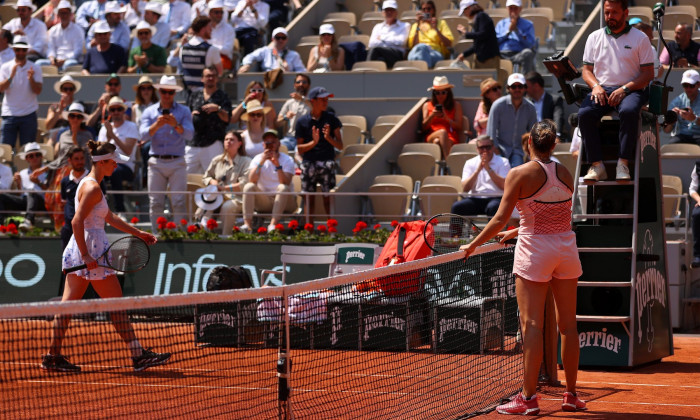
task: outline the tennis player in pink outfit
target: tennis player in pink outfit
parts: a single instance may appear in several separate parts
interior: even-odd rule
[[[579,347],[576,320],[576,293],[578,278],[582,273],[575,236],[571,226],[571,202],[573,191],[573,178],[566,168],[550,159],[555,143],[557,128],[552,120],[543,120],[533,126],[528,143],[531,161],[513,169],[507,174],[503,197],[497,212],[480,234],[469,244],[461,248],[467,257],[478,247],[495,236],[504,241],[518,236],[515,252],[513,272],[516,276],[516,295],[520,313],[524,359],[524,381],[522,391],[509,402],[497,407],[497,411],[502,414],[535,415],[539,413],[536,390],[543,349],[544,306],[548,288],[551,284],[556,306],[556,316],[559,330],[562,337],[562,357],[565,373],[567,390],[564,395],[562,409],[566,411],[586,410],[586,404],[576,396],[576,386],[579,356]],[[520,214],[520,229],[501,232],[516,205]]]

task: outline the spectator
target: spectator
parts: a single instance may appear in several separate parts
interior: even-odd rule
[[[128,51],[130,43],[130,31],[127,25],[122,20],[122,15],[127,10],[116,1],[107,1],[105,8],[105,16],[104,20],[108,25],[111,30],[111,35],[110,42],[119,46]],[[92,25],[87,33],[87,41],[91,47],[96,45],[94,38],[96,25]]]
[[[5,63],[14,60],[15,57],[14,52],[11,46],[13,41],[13,36],[11,32],[5,29],[0,29],[0,66]]]
[[[334,96],[324,88],[319,86],[311,89],[309,93],[309,100],[312,108],[309,113],[299,118],[295,127],[298,153],[302,156],[301,169],[301,175],[302,191],[315,193],[317,184],[320,184],[322,192],[328,193],[335,187],[337,168],[335,160],[336,150],[342,151],[343,147],[341,128],[342,124],[336,116],[328,111],[328,98]],[[307,214],[311,214],[315,206],[315,195],[310,195],[306,201]],[[323,201],[326,214],[330,215],[330,199],[329,195],[323,195]]]
[[[700,74],[695,70],[688,70],[683,73],[681,81],[681,85],[684,92],[679,95],[670,102],[668,109],[678,114],[678,119],[675,125],[665,125],[663,128],[665,132],[672,132],[672,141],[679,143],[687,143],[700,144],[700,100],[698,97],[698,93],[700,86]]]
[[[230,117],[232,105],[228,95],[218,88],[218,75],[215,67],[206,67],[203,72],[202,81],[204,85],[203,90],[192,93],[189,98],[187,104],[192,111],[192,118],[195,131],[191,141],[187,142],[185,153],[188,173],[203,173],[215,157],[222,154],[224,150],[222,143]]]
[[[14,180],[14,176],[12,170],[9,165],[4,164],[0,164],[0,190],[6,190],[10,189]],[[4,156],[4,149],[0,149],[0,158],[11,159],[13,156]],[[0,214],[0,221],[5,215]]]
[[[137,24],[136,28],[137,36],[140,41],[140,45],[132,48],[129,54],[127,73],[160,73],[164,71],[166,66],[167,54],[164,48],[152,43],[151,39],[156,29],[143,20]]]
[[[123,20],[130,29],[134,29],[138,22],[144,19],[144,13],[148,2],[143,0],[129,0],[125,5],[126,11],[125,11]],[[154,26],[153,24],[150,25]]]
[[[261,103],[265,108],[265,120],[267,123],[268,127],[273,128],[276,120],[276,114],[274,108],[269,101],[267,93],[262,82],[256,81],[251,81],[247,86],[244,95],[244,99],[233,111],[231,117],[231,123],[238,123],[242,116],[245,112],[247,103],[254,99]],[[255,156],[255,154],[248,153],[248,156]]]
[[[234,131],[229,131],[224,138],[224,152],[213,159],[204,174],[203,181],[205,185],[214,186],[218,191],[225,192],[223,203],[219,209],[223,220],[222,233],[230,234],[235,224],[236,216],[242,213],[242,191],[248,180],[251,158],[245,155],[245,151],[240,134]],[[205,227],[208,218],[212,217],[213,213],[219,206],[217,208],[202,212],[201,223]]]
[[[698,180],[698,166],[696,163],[691,174],[691,182],[689,188],[689,195],[695,202],[692,211],[693,252],[693,257],[691,265],[694,268],[700,267],[700,198],[699,189],[700,183]]]
[[[307,65],[307,71],[319,72],[340,71],[345,70],[345,50],[339,47],[335,34],[335,30],[332,24],[322,24],[319,29],[319,34],[320,40],[319,44],[311,49]]]
[[[58,131],[68,125],[68,121],[63,118],[63,114],[75,100],[75,94],[81,89],[81,83],[74,80],[69,74],[65,74],[59,81],[54,84],[54,89],[60,96],[59,102],[51,104],[48,109],[45,124],[46,129],[49,130],[49,143],[53,144],[56,140],[58,136]]]
[[[562,128],[564,125],[564,106],[562,97],[554,97],[544,89],[544,79],[536,70],[525,74],[526,84],[526,91],[527,97],[535,106],[537,117],[537,121],[541,121],[545,119],[549,119],[554,121],[559,131],[557,134],[560,139]]]
[[[388,68],[392,68],[396,61],[403,60],[406,54],[406,47],[410,25],[397,19],[398,13],[396,0],[385,0],[382,4],[382,11],[384,18],[384,22],[375,25],[370,36],[368,58],[368,60],[377,60],[386,62]]]
[[[8,144],[14,148],[18,134],[21,146],[36,140],[37,128],[37,115],[38,103],[37,96],[41,93],[43,80],[41,68],[27,59],[27,54],[29,47],[25,35],[14,36],[13,48],[15,55],[14,60],[4,63],[0,68],[0,93],[4,93],[2,104],[2,137],[3,143]]]
[[[211,19],[207,16],[202,16],[195,19],[192,24],[192,30],[194,34],[181,48],[179,54],[182,65],[183,79],[187,88],[191,90],[201,90],[203,87],[202,74],[205,67],[215,66],[218,74],[222,74],[223,70],[220,50],[209,42],[212,32],[212,26]]]
[[[510,60],[516,68],[514,70],[523,73],[527,73],[534,70],[535,66],[535,53],[537,41],[535,37],[534,24],[530,21],[519,16],[522,10],[522,0],[508,0],[506,3],[509,13],[510,19],[503,19],[496,24],[495,30],[499,45],[500,54],[501,58]]]
[[[29,166],[14,174],[14,181],[17,189],[28,191],[18,195],[14,193],[4,193],[0,194],[0,215],[7,211],[25,211],[24,220],[19,224],[19,229],[26,231],[32,228],[35,221],[35,213],[44,210],[44,191],[48,186],[46,182],[46,174],[40,174],[34,175],[34,171],[40,168],[44,154],[38,143],[34,142],[30,142],[25,145],[23,152],[19,154],[19,157],[27,161]]]
[[[235,35],[235,30],[224,18],[226,12],[223,0],[210,0],[208,4],[208,15],[212,21],[211,44],[218,48],[221,53],[222,67],[226,70],[235,70],[235,65],[233,58]]]
[[[584,51],[582,77],[592,90],[591,94],[586,96],[581,105],[579,112],[579,125],[586,155],[586,161],[592,164],[584,178],[588,180],[601,181],[608,178],[603,161],[600,133],[598,129],[601,117],[612,110],[618,110],[620,122],[619,134],[620,149],[616,172],[616,180],[630,180],[629,160],[634,158],[640,123],[640,111],[648,98],[647,86],[654,77],[653,62],[653,51],[646,35],[637,29],[627,25],[626,19],[628,14],[627,0],[605,0],[603,6],[607,26],[591,33],[588,37]]]
[[[279,68],[286,72],[305,72],[306,70],[297,51],[287,49],[288,35],[286,30],[280,27],[273,30],[273,42],[272,46],[264,46],[257,49],[243,58],[239,73],[244,73],[249,71],[254,63],[260,66],[263,72]]]
[[[136,93],[134,102],[131,107],[132,121],[140,128],[141,118],[143,111],[151,105],[160,101],[154,88],[152,79],[148,76],[140,76],[138,84],[133,86]],[[141,179],[139,181],[142,186],[146,186],[147,176],[147,170],[150,151],[150,140],[139,140],[138,144],[140,152],[140,158],[142,161]]]
[[[421,60],[428,63],[430,69],[439,61],[450,57],[450,53],[449,49],[452,45],[454,40],[453,34],[445,21],[436,17],[436,8],[435,3],[431,0],[423,0],[421,3],[421,9],[416,16],[416,21],[410,28],[408,39],[408,47],[410,50],[408,54],[408,60]]]
[[[192,125],[192,118],[188,108],[175,102],[175,94],[183,89],[177,83],[174,76],[163,75],[159,83],[154,86],[160,92],[160,102],[149,107],[143,112],[140,128],[141,138],[146,141],[151,140],[150,157],[148,163],[149,212],[152,228],[155,233],[157,226],[156,219],[165,212],[165,197],[162,192],[168,190],[179,193],[170,194],[170,201],[172,205],[174,220],[180,220],[186,217],[187,211],[186,201],[187,197],[179,192],[185,191],[187,186],[186,163],[184,158],[186,142],[192,138],[194,129]]]
[[[247,104],[246,113],[241,116],[241,120],[247,122],[247,128],[241,134],[246,152],[247,156],[256,156],[264,151],[264,145],[263,138],[266,131],[266,124],[265,122],[267,109],[256,99],[252,99]]]
[[[118,193],[124,189],[124,183],[134,180],[134,172],[138,146],[137,145],[140,139],[139,129],[134,122],[128,121],[125,117],[125,113],[128,107],[120,97],[116,96],[111,98],[108,105],[109,107],[110,119],[105,121],[98,135],[98,142],[108,142],[114,144],[118,153],[129,158],[127,162],[117,161],[117,167],[109,178],[112,190],[118,192],[113,195],[116,213],[121,217],[124,218],[123,214],[126,210],[124,203],[124,197],[122,193]]]
[[[18,16],[12,19],[3,26],[3,29],[9,30],[15,36],[21,35],[26,37],[29,48],[27,55],[27,59],[31,61],[35,61],[46,56],[48,39],[46,26],[42,20],[32,18],[32,13],[38,8],[29,0],[18,0],[15,6]]]
[[[192,21],[196,18],[200,16],[208,16],[208,3],[212,0],[196,0],[192,2],[190,17]],[[230,10],[231,4],[228,4],[227,7],[228,9],[226,15]]]
[[[663,69],[661,66],[657,51],[654,45],[653,30],[652,26],[646,23],[642,22],[640,18],[634,18],[629,21],[630,25],[638,29],[644,33],[648,38],[652,47],[654,59],[654,77],[660,77],[663,73]],[[633,20],[638,20],[638,22],[632,23]]]
[[[668,49],[664,48],[660,54],[659,61],[667,68],[672,57],[674,67],[688,67],[693,66],[697,67],[700,60],[700,44],[692,39],[692,24],[679,23],[674,30],[674,41],[667,41]]]
[[[295,10],[303,8],[299,0],[292,0],[291,2],[287,0],[264,0],[262,1],[269,5],[270,11],[269,9],[268,26],[271,28],[283,27],[287,25],[290,9],[289,5],[293,4]]]
[[[501,97],[502,87],[499,82],[490,77],[483,80],[480,84],[481,95],[482,99],[477,108],[477,111],[474,117],[474,121],[473,125],[477,136],[481,136],[486,134],[489,114],[493,104],[497,99]]]
[[[295,76],[294,91],[290,94],[290,98],[283,105],[277,118],[277,126],[278,130],[282,130],[285,134],[280,143],[286,147],[291,153],[296,149],[297,141],[295,131],[296,123],[299,118],[309,113],[310,109],[306,97],[310,87],[310,78],[305,74],[300,73]]]
[[[98,133],[101,127],[102,121],[108,120],[110,117],[108,104],[112,97],[121,96],[121,86],[122,88],[120,77],[116,74],[112,73],[107,78],[105,84],[105,92],[101,95],[95,108],[86,121],[86,125]],[[127,112],[126,118],[130,119],[131,115]]]
[[[494,153],[495,149],[493,140],[487,136],[479,136],[476,141],[479,156],[469,159],[464,166],[462,176],[462,187],[464,192],[474,194],[454,203],[451,209],[451,213],[467,216],[485,214],[490,217],[494,215],[498,209],[504,189],[505,179],[511,167],[507,159]]]
[[[268,23],[269,13],[270,6],[267,3],[256,0],[239,0],[234,9],[231,15],[232,26],[236,29],[236,37],[245,55],[252,53],[259,46],[259,39]]]
[[[457,27],[458,32],[466,39],[472,39],[474,42],[472,46],[457,56],[457,62],[461,61],[475,53],[476,57],[474,64],[474,68],[493,68],[498,69],[500,65],[500,57],[494,24],[491,18],[475,0],[461,0],[459,16],[463,15],[472,22],[473,31],[469,32],[463,25],[459,24]]]
[[[127,60],[127,54],[124,48],[116,44],[110,42],[111,29],[106,21],[100,21],[94,25],[94,40],[96,44],[88,49],[83,65],[83,75],[98,74],[122,73],[126,70]]]
[[[240,229],[245,232],[251,232],[254,211],[263,212],[271,212],[271,221],[267,231],[274,231],[284,212],[293,212],[296,208],[296,201],[293,194],[288,194],[294,192],[291,182],[295,171],[295,164],[292,158],[286,154],[279,152],[280,141],[276,130],[268,129],[264,135],[264,151],[253,158],[251,162],[248,177],[249,182],[243,188],[243,213],[244,223]],[[263,192],[268,194],[250,194]]]
[[[47,58],[36,60],[36,65],[51,65],[56,66],[59,70],[64,71],[66,67],[79,64],[85,45],[85,38],[83,29],[72,22],[73,12],[73,7],[68,0],[62,0],[57,6],[57,14],[60,22],[52,27],[48,32],[48,43]]]
[[[76,18],[76,23],[87,31],[96,22],[104,19],[107,0],[89,0],[82,3],[78,8]]]
[[[167,48],[170,42],[171,35],[170,34],[171,30],[169,25],[165,21],[160,20],[162,13],[161,5],[157,2],[153,1],[149,1],[146,5],[143,14],[143,20],[154,28],[151,38],[151,42],[163,48]],[[132,40],[132,48],[139,46],[140,42],[138,36]]]
[[[493,104],[488,119],[487,134],[501,150],[503,156],[508,159],[511,167],[515,167],[523,164],[523,153],[521,145],[521,136],[530,130],[537,121],[537,113],[534,105],[524,98],[526,83],[524,76],[519,73],[513,73],[508,78],[507,82],[509,94],[496,100]]]
[[[191,20],[190,18],[191,8],[188,2],[179,0],[170,0],[163,5],[161,10],[163,11],[161,19],[169,25],[171,29],[170,31],[171,39],[176,39],[185,34],[190,26]]]
[[[42,16],[41,20],[43,21],[47,28],[47,30],[61,22],[57,12],[57,7],[60,1],[61,0],[49,0],[45,5],[42,11]]]
[[[463,130],[463,116],[461,104],[454,99],[452,88],[455,86],[451,84],[446,76],[435,76],[432,87],[427,89],[431,94],[431,99],[423,104],[422,111],[422,128],[424,133],[427,133],[426,138],[426,142],[437,144],[441,148],[443,160],[448,156],[453,145],[459,143],[462,130]]]

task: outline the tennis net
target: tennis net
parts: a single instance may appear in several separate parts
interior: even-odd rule
[[[512,273],[513,248],[489,245],[465,261],[459,253],[436,256],[418,261],[285,286],[176,295],[0,306],[0,384],[0,407],[7,418],[113,418],[142,415],[152,418],[436,418],[461,418],[487,411],[520,388],[522,374],[520,346],[517,340],[517,311]],[[60,352],[81,369],[76,372],[57,372],[39,368],[52,340],[54,316],[73,316]],[[126,314],[142,347],[173,354],[168,363],[136,373],[131,357],[139,348],[127,346],[115,327],[124,335],[124,324],[114,323]],[[387,282],[416,283],[421,287],[411,293],[383,292]]]

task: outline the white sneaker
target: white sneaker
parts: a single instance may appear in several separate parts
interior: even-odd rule
[[[623,163],[619,162],[618,163],[616,167],[616,179],[619,180],[629,180],[631,179],[629,170],[628,166]]]
[[[272,232],[276,230],[276,225],[274,224],[270,224],[268,227],[268,232]]]
[[[587,173],[583,178],[584,180],[603,181],[607,179],[607,175],[605,167],[602,163],[601,165],[591,165]]]
[[[245,233],[251,233],[252,231],[251,227],[245,224],[239,227],[239,231]]]
[[[26,219],[20,223],[18,227],[19,229],[20,230],[25,232],[32,229],[33,225],[32,222]]]

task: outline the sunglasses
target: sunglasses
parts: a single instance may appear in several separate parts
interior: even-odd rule
[[[287,36],[275,36],[274,39],[277,40],[286,40],[287,38]]]
[[[477,149],[481,151],[487,151],[491,149],[492,147],[492,145],[487,145],[483,146],[478,146]]]
[[[514,84],[509,86],[510,89],[524,89],[525,87],[525,85],[521,84]]]
[[[211,10],[210,13],[213,14],[223,14],[223,10]]]
[[[251,118],[262,118],[263,116],[263,114],[261,113],[250,113],[247,115]]]
[[[298,80],[294,82],[296,83],[294,84],[307,84],[309,83],[305,80]]]
[[[138,90],[150,90],[154,89],[153,86],[149,85],[142,85],[144,86],[139,86]]]
[[[150,34],[150,31],[140,31],[136,33],[138,34],[136,35],[141,36],[146,36]]]
[[[117,87],[115,86],[120,86],[120,82],[108,82],[107,85],[110,86]]]
[[[684,88],[692,88],[696,86],[696,84],[683,83],[682,86]]]
[[[159,91],[161,95],[175,95],[175,91],[173,90],[165,90],[161,89]]]
[[[495,86],[488,90],[490,91],[497,92],[497,91],[501,91],[501,86]]]
[[[422,8],[421,11],[426,12],[431,12],[434,10],[430,7],[425,7],[427,8]]]
[[[266,91],[263,89],[258,88],[254,88],[249,91],[252,93],[263,93]]]
[[[84,119],[84,116],[79,114],[69,114],[68,117],[70,119]]]
[[[40,157],[43,155],[40,153],[31,153],[26,155],[26,158],[29,159]]]
[[[73,92],[77,89],[74,87],[61,87],[61,92]]]
[[[445,90],[435,90],[433,91],[435,95],[447,95],[448,92]]]
[[[266,146],[268,146],[275,145],[278,141],[276,140],[272,140],[274,141],[265,141],[262,143]]]
[[[110,108],[109,111],[111,113],[124,112],[124,109],[120,107],[116,107],[114,108]]]

